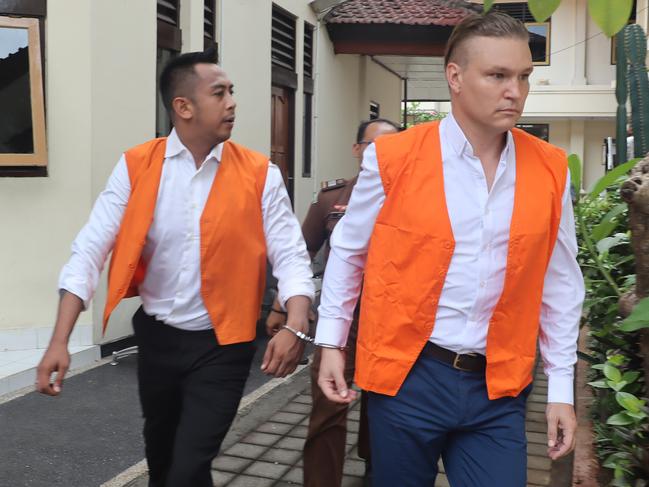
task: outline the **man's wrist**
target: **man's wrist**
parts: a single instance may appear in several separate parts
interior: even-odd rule
[[[340,351],[344,351],[348,348],[345,346],[340,346],[332,344],[319,342],[314,342],[314,345],[323,349],[338,350]]]
[[[314,341],[314,338],[310,336],[306,333],[289,325],[285,324],[280,328],[290,332],[294,335],[299,339],[305,342],[310,343]]]
[[[561,403],[570,405],[574,405],[574,392],[573,394],[574,381],[572,376],[564,375],[548,374],[548,390],[547,403]]]

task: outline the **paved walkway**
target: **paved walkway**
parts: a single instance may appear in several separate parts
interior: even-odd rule
[[[302,485],[302,450],[307,431],[308,415],[311,407],[310,386],[308,382],[308,370],[305,369],[291,391],[283,393],[278,391],[280,397],[265,397],[258,401],[267,407],[269,402],[283,405],[244,433],[240,424],[233,427],[235,438],[226,439],[224,451],[213,463],[213,477],[216,486],[239,487],[256,487]],[[550,486],[556,487],[560,484],[551,479],[551,462],[546,454],[546,438],[545,409],[547,390],[547,381],[539,367],[536,372],[535,385],[528,402],[527,424],[528,448],[528,487]],[[364,472],[364,463],[357,457],[357,445],[360,403],[357,399],[352,405],[348,420],[347,455],[342,486],[347,487],[362,487],[362,476]],[[440,473],[435,487],[448,487],[449,483],[443,473],[443,465],[440,465]],[[141,478],[139,482],[127,484],[131,487],[140,487],[146,485]]]

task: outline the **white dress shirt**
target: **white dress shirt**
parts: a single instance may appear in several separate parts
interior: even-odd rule
[[[174,327],[189,330],[209,329],[212,325],[200,293],[201,280],[200,261],[200,219],[221,159],[223,144],[216,145],[197,170],[192,156],[173,129],[167,140],[165,155],[153,222],[149,230],[142,256],[148,263],[146,276],[139,289],[145,312]],[[86,308],[93,295],[108,253],[112,250],[130,194],[130,181],[125,158],[123,154],[95,204],[88,222],[79,233],[72,246],[72,257],[62,269],[59,280],[59,288],[69,291],[82,299]],[[313,299],[314,292],[310,262],[299,224],[293,213],[279,168],[270,162],[262,198],[263,227],[267,248],[267,255],[278,283],[280,301],[282,305],[292,296],[302,295]]]
[[[449,115],[439,124],[446,203],[455,241],[455,248],[441,294],[430,341],[440,346],[461,353],[475,352],[485,354],[489,321],[503,289],[516,176],[514,137],[508,132],[506,145],[501,155],[492,189],[488,190],[485,175],[480,161],[453,116]],[[315,342],[342,346],[346,343],[353,312],[359,293],[369,242],[377,216],[386,198],[379,172],[375,147],[372,143],[365,151],[361,171],[345,215],[335,228],[331,238],[331,252],[325,273]],[[584,294],[583,279],[576,258],[577,248],[568,174],[562,201],[562,214],[556,243],[546,272],[540,319],[540,349],[549,381],[548,402],[573,403],[573,367],[575,362],[578,327]]]

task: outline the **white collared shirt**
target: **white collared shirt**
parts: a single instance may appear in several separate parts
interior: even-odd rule
[[[516,177],[514,138],[508,132],[506,145],[502,152],[491,191],[489,192],[481,163],[453,116],[449,114],[439,125],[446,201],[455,242],[455,249],[440,297],[433,331],[430,340],[438,345],[459,353],[485,353],[488,324],[503,289]],[[331,238],[331,251],[325,272],[316,337],[317,342],[342,346],[346,343],[353,312],[358,296],[369,243],[375,221],[385,199],[374,144],[365,150],[361,171],[345,215],[335,228]],[[548,402],[573,403],[573,366],[576,361],[576,346],[584,287],[582,275],[576,259],[577,248],[568,174],[562,201],[562,215],[556,244],[546,272],[541,311],[540,349],[549,380]]]
[[[212,325],[200,293],[201,278],[200,263],[200,218],[220,162],[223,144],[215,146],[197,170],[190,151],[182,143],[173,129],[168,138],[153,222],[149,230],[142,256],[148,263],[146,276],[139,288],[144,310],[166,324],[188,330],[210,329]],[[59,287],[81,297],[86,307],[94,293],[108,253],[112,250],[130,194],[130,181],[125,158],[123,154],[95,204],[88,221],[72,244],[72,256],[60,273]],[[297,219],[293,213],[279,168],[270,162],[262,198],[263,229],[266,241],[268,258],[273,268],[273,274],[278,279],[279,297],[282,305],[292,296],[302,295],[313,299],[314,293],[310,261]]]

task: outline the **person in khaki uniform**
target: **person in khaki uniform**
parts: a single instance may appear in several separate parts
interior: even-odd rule
[[[320,361],[320,349],[316,348],[311,369],[312,397],[313,402],[307,438],[304,449],[304,484],[308,487],[335,487],[341,484],[345,452],[347,405],[334,403],[326,398],[317,384]],[[325,263],[329,253],[329,237],[338,221],[343,217],[357,178],[349,180],[339,179],[324,181],[316,201],[312,204],[302,225],[302,231],[311,259],[322,249]],[[353,154],[360,164],[365,148],[381,135],[398,132],[399,128],[395,123],[385,119],[376,119],[362,122],[359,126],[355,143],[352,149]],[[358,318],[357,307],[349,337],[349,350],[345,365],[345,380],[351,385],[355,369],[355,346]],[[361,419],[358,448],[360,457],[370,461],[368,425],[365,410],[365,399],[361,399]],[[272,335],[282,325],[285,318],[276,303],[272,308],[267,321],[268,332]]]

